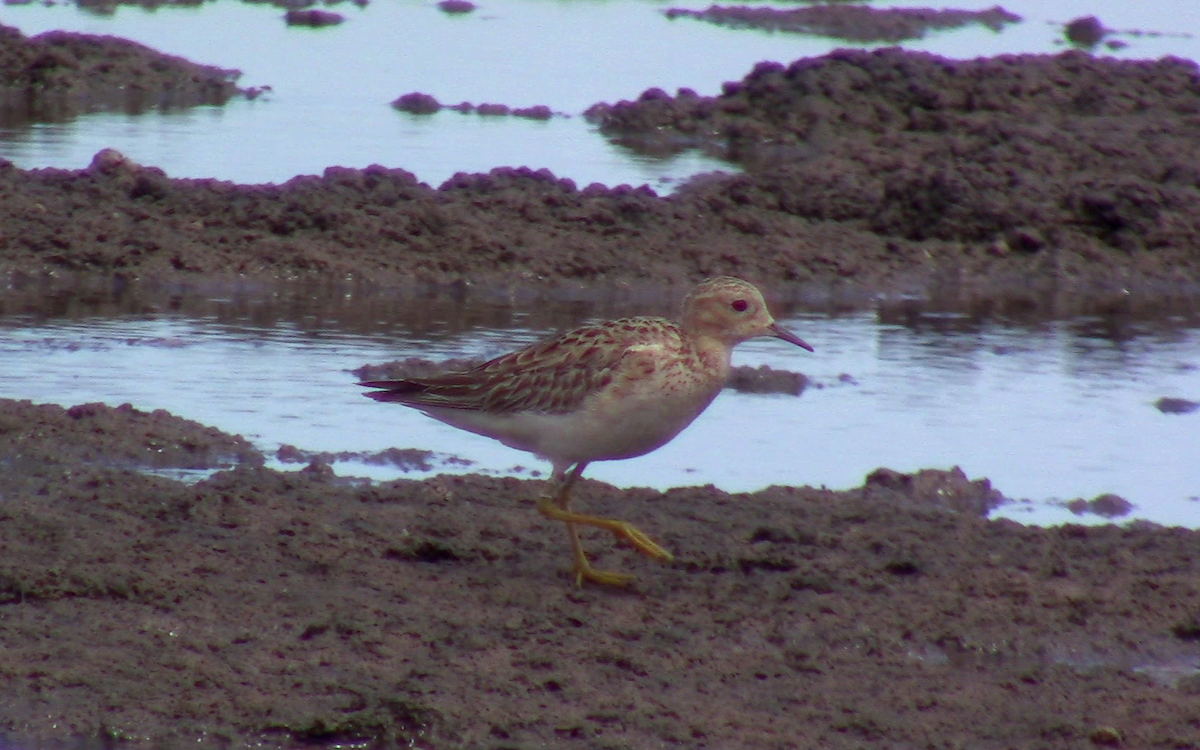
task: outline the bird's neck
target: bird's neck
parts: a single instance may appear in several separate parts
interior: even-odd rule
[[[712,336],[699,335],[694,338],[695,351],[703,372],[710,373],[723,385],[728,378],[731,366],[732,346],[720,339]]]

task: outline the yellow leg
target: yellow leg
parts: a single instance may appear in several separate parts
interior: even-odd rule
[[[582,587],[584,580],[604,585],[617,586],[627,586],[635,580],[635,576],[631,574],[599,570],[593,567],[588,560],[581,545],[575,524],[568,523],[567,527],[572,544],[572,548],[577,587]]]
[[[541,514],[549,519],[562,521],[566,523],[571,541],[577,585],[582,585],[583,579],[607,585],[623,586],[631,582],[635,577],[628,574],[601,571],[591,566],[587,559],[579,539],[576,524],[583,524],[605,529],[628,541],[644,554],[665,561],[673,560],[673,556],[638,529],[627,522],[572,512],[567,507],[570,489],[583,471],[587,463],[580,463],[568,474],[556,470],[555,478],[558,482],[557,491],[539,498],[538,509]]]

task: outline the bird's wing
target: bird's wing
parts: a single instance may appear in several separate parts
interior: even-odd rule
[[[380,401],[393,401],[416,407],[435,407],[504,413],[527,411],[552,414],[571,411],[590,395],[608,386],[632,350],[645,341],[648,333],[665,333],[678,340],[673,324],[655,319],[632,318],[581,327],[554,338],[499,357],[466,371],[425,378],[365,382],[360,385],[382,389],[365,395]]]

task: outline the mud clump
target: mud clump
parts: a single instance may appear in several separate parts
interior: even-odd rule
[[[292,26],[300,26],[314,28],[320,28],[338,25],[346,20],[344,15],[335,12],[318,9],[293,9],[286,12],[284,18],[287,25]]]
[[[776,369],[766,365],[761,365],[756,368],[745,366],[735,366],[731,371],[729,380],[726,387],[738,392],[759,394],[774,393],[800,396],[810,383],[809,378],[801,373]]]
[[[1200,409],[1200,402],[1193,401],[1188,399],[1173,397],[1162,397],[1155,403],[1155,407],[1164,414],[1188,414]]]
[[[511,116],[537,120],[547,120],[557,114],[546,105],[535,105],[528,107],[513,107],[497,103],[483,103],[476,105],[466,101],[451,105],[444,105],[431,95],[419,92],[412,92],[400,96],[391,103],[395,109],[417,115],[435,114],[443,109],[449,109],[464,114],[473,113],[484,116]]]
[[[1064,26],[1064,35],[1069,43],[1086,48],[1093,47],[1103,40],[1108,31],[1099,19],[1093,15],[1074,19]]]
[[[1092,514],[1110,519],[1128,515],[1136,507],[1123,497],[1112,493],[1106,493],[1097,496],[1089,501],[1079,497],[1064,504],[1066,508],[1076,515]]]
[[[413,114],[433,114],[441,110],[443,106],[434,96],[420,92],[410,92],[399,97],[391,103],[395,109]]]
[[[915,504],[942,508],[985,518],[990,511],[1010,501],[986,480],[969,480],[960,468],[955,467],[948,471],[929,469],[907,474],[884,468],[878,469],[866,477],[864,490],[884,489]]]
[[[437,3],[437,7],[443,12],[450,15],[458,15],[470,13],[478,7],[469,0],[442,0]]]
[[[411,448],[407,449],[391,448],[376,452],[353,452],[349,451],[331,452],[318,452],[306,451],[290,444],[284,444],[276,451],[275,458],[284,463],[314,463],[326,465],[337,462],[355,461],[378,466],[390,466],[405,472],[418,471],[431,471],[434,467],[435,454],[428,450]],[[460,463],[461,459],[454,461]]]

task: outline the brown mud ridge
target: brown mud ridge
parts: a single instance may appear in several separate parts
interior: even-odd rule
[[[440,455],[428,450],[409,448],[405,449],[391,448],[375,452],[318,452],[306,451],[289,444],[284,444],[276,451],[275,458],[284,463],[300,463],[307,464],[311,470],[322,470],[329,464],[337,462],[354,461],[377,466],[390,466],[406,472],[415,471],[430,471],[435,467],[435,463],[439,465],[470,466],[474,461],[456,456]]]
[[[412,114],[423,115],[436,113],[443,109],[449,109],[465,114],[475,113],[486,116],[511,116],[537,120],[547,120],[556,115],[566,116],[562,113],[556,113],[546,105],[535,105],[528,107],[511,107],[507,105],[494,103],[483,103],[476,105],[466,101],[453,105],[444,105],[431,95],[420,92],[412,92],[400,96],[391,103],[395,109]]]
[[[0,24],[0,124],[14,125],[36,121],[64,121],[87,112],[113,110],[136,113],[152,109],[178,109],[204,104],[223,104],[236,95],[257,96],[258,90],[239,89],[235,83],[241,72],[194,63],[178,57],[166,55],[139,44],[109,36],[95,36],[54,31],[27,38],[19,30]]]
[[[893,747],[1199,747],[1200,532],[1151,526],[1031,528],[979,516],[1002,498],[986,481],[970,482],[959,471],[876,472],[859,488],[842,492],[780,487],[734,496],[709,487],[621,490],[585,479],[577,492],[577,506],[636,523],[676,553],[673,565],[658,565],[598,534],[584,540],[600,565],[638,573],[628,591],[573,586],[565,533],[533,510],[540,482],[471,476],[350,486],[318,464],[292,474],[266,469],[241,440],[165,415],[92,405],[68,410],[5,400],[0,402],[0,742],[6,747],[298,746],[352,744],[368,747],[686,747],[692,748]],[[232,453],[241,462],[191,486],[144,472],[141,467],[222,465]]]
[[[999,33],[1005,25],[1016,23],[1023,19],[998,6],[982,11],[968,11],[953,9],[909,8],[872,8],[865,5],[840,4],[836,2],[793,9],[785,9],[713,5],[703,10],[671,8],[664,13],[671,19],[689,17],[728,27],[759,29],[816,35],[859,43],[870,42],[896,42],[923,38],[930,31],[958,28],[979,23]]]
[[[238,185],[210,180],[178,180],[103,151],[87,170],[25,170],[0,163],[0,194],[8,213],[0,234],[0,271],[32,278],[72,274],[194,279],[213,274],[285,278],[359,279],[369,283],[524,287],[626,285],[682,287],[704,276],[730,272],[770,287],[818,296],[949,295],[961,303],[1002,310],[1125,309],[1132,305],[1192,304],[1200,273],[1200,77],[1194,64],[1173,58],[1149,63],[1100,60],[1078,52],[954,62],[928,54],[844,51],[788,65],[765,63],[716,98],[648,91],[638,101],[594,106],[589,113],[614,140],[651,151],[707,148],[737,162],[746,172],[698,177],[665,198],[646,188],[579,186],[541,170],[509,169],[454,177],[435,190],[401,169],[331,167],[321,176],[298,177],[281,185]]]
[[[777,216],[802,217],[813,225],[863,229],[884,241],[889,251],[907,258],[915,241],[934,254],[953,244],[964,281],[982,266],[996,269],[1017,261],[1028,273],[1066,279],[1104,269],[1115,279],[1147,271],[1170,255],[1183,264],[1177,271],[1160,270],[1188,285],[1200,269],[1200,152],[1193,147],[1200,135],[1200,73],[1191,61],[1121,62],[1070,52],[1055,56],[1014,56],[958,62],[891,49],[873,52],[843,51],[790,64],[761,63],[742,82],[726,84],[724,95],[709,99],[684,90],[673,98],[660,90],[646,91],[637,101],[595,106],[587,114],[611,137],[646,152],[673,152],[701,146],[743,164],[749,174],[723,180],[723,194]],[[761,213],[758,222],[747,219],[747,229],[770,232]]]

